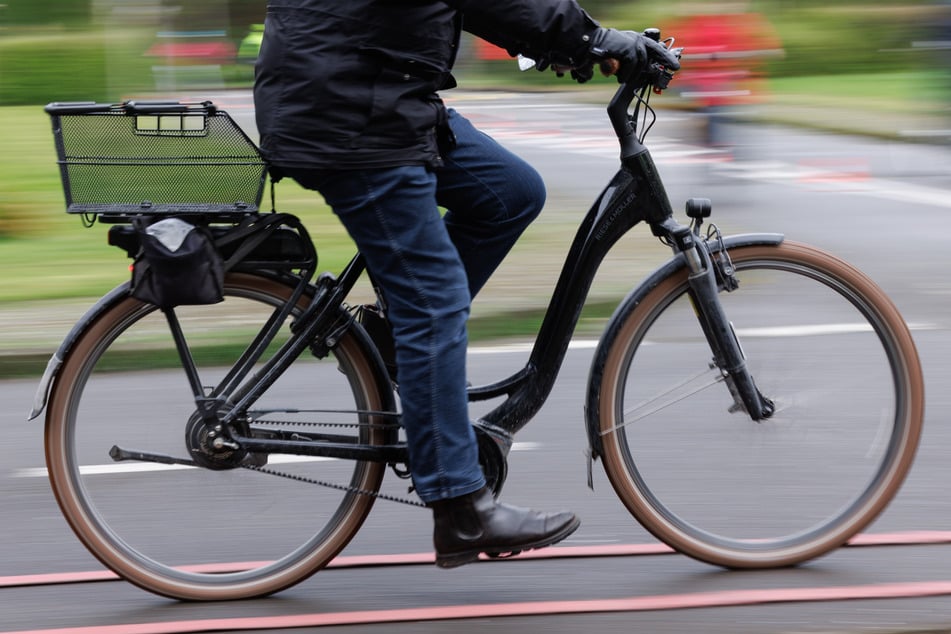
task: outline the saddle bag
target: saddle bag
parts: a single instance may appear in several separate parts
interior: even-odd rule
[[[131,295],[141,301],[153,304],[165,309],[181,305],[198,305],[219,303],[223,298],[224,267],[222,258],[215,247],[214,241],[206,227],[195,226],[178,218],[170,217],[148,225],[139,218],[133,222],[139,241],[139,249],[132,266]]]

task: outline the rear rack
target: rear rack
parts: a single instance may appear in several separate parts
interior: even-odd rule
[[[266,164],[258,148],[226,112],[219,110],[210,102],[193,103],[146,101],[130,101],[117,104],[82,102],[51,103],[44,109],[52,118],[54,138],[68,213],[85,215],[88,221],[127,222],[136,216],[187,215],[204,217],[209,222],[230,222],[258,212],[266,180]]]

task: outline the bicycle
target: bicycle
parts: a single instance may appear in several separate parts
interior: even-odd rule
[[[229,116],[209,103],[128,103],[118,104],[50,104],[69,211],[110,224],[110,241],[136,255],[139,237],[130,224],[136,217],[176,216],[210,228],[226,261],[223,303],[160,309],[131,297],[128,282],[108,293],[76,324],[46,368],[31,419],[46,411],[45,444],[51,485],[66,519],[87,549],[122,578],[159,595],[190,600],[236,599],[270,594],[294,585],[327,565],[355,535],[378,497],[385,471],[408,478],[405,444],[400,440],[398,389],[385,358],[389,346],[382,304],[346,302],[365,269],[358,253],[339,274],[316,277],[317,253],[304,226],[291,215],[259,212],[267,170],[254,145]],[[833,255],[769,232],[726,236],[710,223],[710,201],[692,198],[686,205],[687,225],[677,222],[645,141],[655,116],[648,102],[673,76],[654,65],[621,83],[607,110],[621,148],[621,166],[580,223],[528,360],[522,369],[494,383],[470,387],[470,401],[502,400],[475,423],[483,468],[494,491],[502,489],[513,438],[541,408],[552,389],[596,271],[620,237],[642,221],[674,253],[621,300],[598,343],[590,371],[585,405],[589,485],[594,461],[601,459],[612,487],[639,524],[680,553],[727,569],[790,566],[826,554],[867,526],[894,497],[913,462],[923,418],[923,381],[915,344],[897,308],[869,278]],[[176,521],[176,534],[156,534],[149,519],[156,515]],[[156,389],[159,368],[175,368],[184,378]],[[697,475],[680,490],[672,470]]]

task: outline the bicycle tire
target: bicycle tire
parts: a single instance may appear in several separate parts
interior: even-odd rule
[[[229,600],[269,595],[302,581],[329,563],[357,532],[373,505],[373,496],[321,487],[241,468],[218,470],[141,462],[110,463],[107,454],[112,444],[188,457],[184,443],[185,422],[196,407],[179,363],[177,373],[155,370],[166,362],[155,350],[174,350],[162,312],[126,296],[101,313],[75,341],[51,390],[45,428],[47,464],[53,492],[68,523],[87,549],[117,575],[156,594],[183,600]],[[258,402],[262,406],[322,404],[321,399],[333,399],[334,421],[355,422],[359,415],[341,410],[380,411],[392,406],[392,388],[385,380],[371,344],[360,326],[352,326],[329,353],[330,364],[305,353]],[[176,309],[203,376],[223,373],[218,364],[229,363],[257,331],[260,322],[292,295],[289,284],[257,274],[231,273],[226,278],[223,303]],[[372,462],[291,458],[271,455],[268,466],[298,476],[332,480],[352,489],[377,492],[386,465]],[[364,425],[359,433],[363,442],[380,445],[391,432]],[[229,346],[238,335],[247,339],[237,348]],[[298,302],[297,312],[307,307],[307,296]]]
[[[777,245],[737,247],[729,250],[741,286],[734,293],[719,293],[760,391],[777,402],[774,417],[755,423],[744,413],[727,412],[733,401],[717,369],[710,369],[712,356],[687,297],[687,271],[679,270],[642,295],[632,294],[613,316],[593,363],[591,393],[596,395],[604,467],[612,486],[629,511],[650,533],[683,555],[726,568],[765,568],[789,566],[810,560],[841,546],[875,519],[895,496],[912,465],[922,427],[924,392],[920,363],[910,331],[892,302],[868,277],[838,258],[804,244],[785,242]],[[651,400],[655,388],[664,396]]]

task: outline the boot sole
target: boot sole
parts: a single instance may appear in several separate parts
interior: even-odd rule
[[[505,558],[512,557],[526,551],[538,549],[553,545],[565,539],[577,530],[580,525],[580,519],[576,517],[573,521],[560,531],[544,539],[529,543],[516,546],[504,547],[485,547],[444,555],[437,553],[435,562],[437,567],[446,569],[453,568],[477,561],[480,554],[484,553],[493,558]]]

